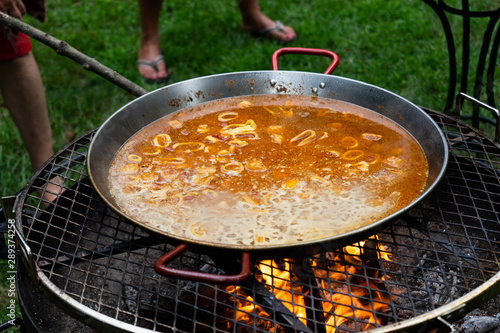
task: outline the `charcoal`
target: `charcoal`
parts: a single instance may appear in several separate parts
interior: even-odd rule
[[[496,328],[500,326],[500,321],[498,318],[486,316],[469,316],[471,317],[466,317],[464,323],[462,324],[461,331],[463,333],[486,333],[492,331]]]

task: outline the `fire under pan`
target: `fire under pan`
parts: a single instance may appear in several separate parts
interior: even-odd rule
[[[445,133],[450,147],[450,160],[445,176],[434,191],[412,210],[383,231],[366,240],[311,257],[256,261],[251,278],[236,286],[221,286],[168,278],[158,275],[154,269],[154,262],[177,244],[170,244],[163,238],[151,235],[125,220],[105,206],[91,186],[86,174],[86,152],[94,131],[79,138],[57,153],[31,180],[16,200],[13,216],[20,234],[20,245],[27,270],[41,290],[56,304],[75,318],[98,330],[139,332],[144,331],[188,332],[345,332],[369,330],[378,332],[428,330],[456,320],[496,295],[500,290],[500,147],[467,125],[443,114],[427,110]],[[214,273],[232,273],[239,259],[205,253],[192,249],[169,265],[185,269]],[[57,176],[64,180],[64,190],[47,208],[35,193],[43,188],[44,181]]]

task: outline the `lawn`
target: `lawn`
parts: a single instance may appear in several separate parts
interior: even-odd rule
[[[267,1],[261,0],[261,8],[267,15],[294,27],[299,34],[299,39],[290,46],[322,48],[336,52],[342,59],[334,74],[370,83],[394,92],[417,104],[441,110],[445,104],[448,81],[448,59],[445,40],[441,25],[433,11],[420,0],[393,1],[377,0],[299,0],[291,2],[283,0]],[[271,69],[271,54],[280,47],[275,43],[254,38],[240,29],[240,17],[235,0],[194,1],[190,0],[170,0],[164,2],[160,22],[162,45],[168,66],[172,69],[171,83],[218,73]],[[145,83],[136,71],[139,30],[137,3],[131,0],[69,1],[56,0],[47,2],[48,12],[45,24],[26,17],[26,22],[60,39],[150,91],[160,86]],[[132,100],[133,96],[95,74],[87,71],[73,61],[58,55],[50,48],[34,40],[33,47],[44,80],[56,151],[72,140],[97,127],[108,117],[123,105]],[[15,194],[24,186],[33,173],[23,144],[0,98],[0,188],[2,196]],[[323,73],[329,63],[328,59],[319,57],[287,56],[280,63],[280,69]],[[479,39],[484,31],[473,25],[474,38]],[[500,0],[488,1],[488,6],[498,6]],[[7,283],[6,278],[0,273],[0,285]],[[8,299],[0,290],[0,300]],[[455,21],[453,29],[461,29]],[[0,313],[0,323],[6,320]]]

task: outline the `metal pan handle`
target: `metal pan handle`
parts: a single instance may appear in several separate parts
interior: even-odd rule
[[[323,49],[307,48],[292,47],[283,48],[279,49],[273,53],[272,60],[272,70],[278,70],[278,60],[279,56],[286,54],[292,54],[313,55],[324,56],[332,58],[332,62],[323,74],[330,74],[334,71],[338,64],[340,60],[339,56],[335,53],[331,51]]]
[[[497,109],[487,104],[480,101],[473,97],[468,95],[463,92],[459,92],[459,93],[456,97],[456,101],[455,114],[457,118],[460,118],[460,114],[464,103],[464,98],[487,110],[492,114],[495,119],[495,135],[494,139],[496,143],[500,141],[500,111]],[[479,125],[477,125],[476,128],[479,128]]]
[[[241,273],[234,275],[221,275],[175,269],[164,266],[169,263],[180,255],[188,250],[188,246],[185,244],[181,244],[169,252],[164,255],[156,261],[154,266],[157,273],[166,276],[200,282],[204,282],[220,284],[236,284],[245,280],[250,276],[250,255],[247,251],[242,253],[241,262]]]

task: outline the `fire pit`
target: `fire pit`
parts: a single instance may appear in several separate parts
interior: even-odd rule
[[[4,199],[4,211],[16,224],[21,254],[17,279],[20,304],[27,331],[94,331],[141,332],[164,331],[187,332],[350,332],[364,330],[375,332],[428,331],[455,321],[493,297],[500,291],[500,176],[500,147],[472,128],[453,118],[430,110],[426,110],[445,133],[450,152],[447,171],[438,185],[425,199],[376,235],[344,247],[326,247],[321,254],[270,260],[265,258],[255,261],[250,278],[236,285],[222,286],[159,276],[154,269],[156,259],[178,245],[140,228],[119,216],[104,204],[91,185],[86,172],[86,155],[95,131],[91,131],[63,148],[34,175],[20,195]],[[168,265],[177,268],[213,274],[233,274],[239,257],[192,248]],[[56,199],[48,208],[35,193],[56,175],[65,180]],[[451,85],[446,110],[450,108],[455,86]],[[434,10],[441,9],[435,1],[425,0]],[[146,92],[140,89],[131,91],[138,96]],[[85,67],[93,69],[96,63],[89,61]],[[467,15],[478,15],[468,10]]]
[[[20,232],[24,267],[33,279],[22,277],[19,281],[19,295],[24,317],[36,331],[51,325],[83,326],[90,330],[136,332],[149,331],[210,332],[329,332],[427,330],[456,321],[500,291],[500,203],[500,147],[457,119],[427,109],[427,112],[445,133],[450,150],[448,168],[442,180],[426,198],[381,232],[351,245],[338,248],[325,248],[321,254],[295,258],[257,258],[250,278],[236,285],[220,285],[163,277],[154,271],[154,263],[160,256],[178,245],[138,227],[119,216],[102,202],[87,177],[85,165],[88,145],[96,131],[90,132],[65,147],[38,171],[17,198],[12,215]],[[194,247],[168,265],[175,268],[214,274],[233,274],[241,257],[222,253],[201,251]],[[35,195],[36,190],[44,190],[43,184],[57,174],[65,180],[57,199],[48,207]],[[69,313],[69,320],[60,320],[62,314],[40,318],[40,310],[51,308]],[[49,299],[42,305],[33,306],[40,298],[34,287],[40,288]]]

